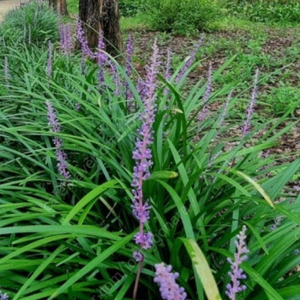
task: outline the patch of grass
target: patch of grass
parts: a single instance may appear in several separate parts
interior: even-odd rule
[[[120,21],[122,31],[126,32],[129,31],[136,31],[149,30],[153,30],[153,28],[147,19],[144,14],[137,14],[136,16],[132,17],[122,17]]]
[[[266,105],[265,108],[267,112],[270,115],[280,116],[284,115],[289,110],[292,116],[294,112],[300,105],[300,91],[299,86],[293,87],[283,82],[280,82],[278,87],[274,87],[268,92],[263,94],[262,100],[264,100]]]

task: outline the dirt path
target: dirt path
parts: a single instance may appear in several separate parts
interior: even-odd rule
[[[25,3],[30,1],[28,0],[0,0],[0,22],[2,21],[5,14],[9,11],[15,8],[20,6],[20,4]]]

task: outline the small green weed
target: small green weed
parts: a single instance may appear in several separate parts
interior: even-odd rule
[[[300,94],[299,87],[297,88],[291,86],[281,82],[279,87],[270,89],[270,92],[264,95],[264,100],[266,104],[265,108],[268,113],[273,115],[278,116],[284,115],[288,110],[292,116],[294,112],[300,105]]]

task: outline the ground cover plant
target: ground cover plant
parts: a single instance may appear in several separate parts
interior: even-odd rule
[[[48,6],[42,0],[37,2],[32,2],[24,6],[20,9],[16,9],[9,12],[5,17],[1,25],[1,37],[5,43],[5,44],[16,43],[16,42],[29,44],[33,43],[33,44],[37,45],[45,43],[49,40],[55,41],[58,40],[57,15],[53,11],[49,10]]]
[[[259,70],[248,56],[240,56],[239,65],[248,70],[247,77],[226,76],[227,72],[236,62],[237,57],[233,54],[217,66],[205,63],[202,57],[209,46],[203,44],[207,36],[197,39],[184,61],[168,51],[162,56],[163,36],[151,44],[152,54],[145,58],[146,69],[143,65],[135,67],[137,59],[134,55],[136,41],[129,35],[125,58],[112,58],[104,52],[103,41],[99,35],[99,49],[94,53],[85,47],[78,53],[73,52],[68,26],[60,25],[61,42],[38,45],[14,43],[7,45],[2,41],[0,52],[0,96],[0,142],[0,247],[1,257],[0,282],[2,298],[17,299],[172,299],[272,299],[295,299],[299,294],[300,232],[298,183],[300,163],[299,159],[289,159],[272,151],[281,137],[295,127],[299,120],[290,117],[294,107],[282,112],[278,118],[259,118],[256,113],[265,84],[269,79],[268,70]],[[199,62],[206,71],[197,81],[190,78],[199,70]],[[77,35],[84,46],[84,37],[78,23]],[[168,294],[169,283],[176,295]],[[251,46],[255,52],[260,45],[255,44]]]
[[[228,8],[235,14],[240,14],[244,16],[242,17],[248,18],[253,21],[259,22],[278,23],[299,23],[300,11],[300,2],[297,0],[291,0],[287,1],[283,0],[275,1],[270,1],[258,0],[252,1],[245,0],[241,1],[228,1]]]

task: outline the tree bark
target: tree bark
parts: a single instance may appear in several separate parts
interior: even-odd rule
[[[49,6],[53,9],[58,12],[59,15],[68,16],[69,14],[67,8],[67,4],[66,0],[49,0]]]
[[[100,0],[100,10],[101,24],[101,28],[104,33],[104,37],[106,41],[106,51],[109,53],[114,55],[121,51],[122,51],[122,42],[120,26],[120,19],[118,1],[116,0]]]
[[[66,0],[58,0],[57,4],[58,10],[58,12],[60,15],[67,16],[69,15],[67,7],[67,3]]]
[[[106,51],[112,55],[115,55],[121,51],[122,51],[122,43],[119,18],[119,9],[117,0],[79,0],[79,17],[82,22],[85,31],[89,46],[92,48],[96,48],[98,44],[99,32],[102,31],[104,35],[104,38],[106,46]]]

